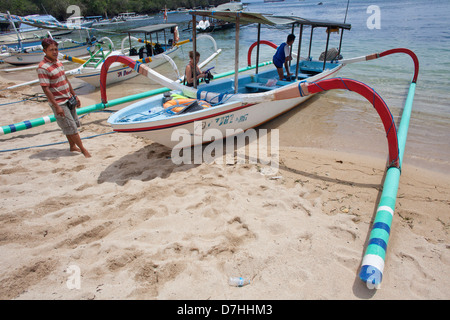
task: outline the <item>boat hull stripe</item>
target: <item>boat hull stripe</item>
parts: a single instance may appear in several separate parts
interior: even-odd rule
[[[114,131],[121,132],[135,132],[150,131],[159,130],[163,129],[176,127],[197,121],[215,117],[224,114],[232,112],[246,108],[255,105],[253,104],[249,104],[242,106],[238,107],[221,112],[216,113],[206,116],[188,120],[172,124],[168,124],[151,127],[134,128],[126,129],[119,129],[115,128]]]

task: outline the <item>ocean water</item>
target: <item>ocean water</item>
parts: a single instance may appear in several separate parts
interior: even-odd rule
[[[450,104],[449,100],[450,78],[450,24],[447,16],[450,11],[450,1],[434,0],[421,1],[417,0],[400,0],[395,2],[387,0],[350,0],[347,13],[347,0],[324,0],[322,5],[318,5],[319,0],[287,0],[283,2],[264,3],[263,0],[246,0],[249,11],[282,15],[293,15],[310,19],[346,22],[352,25],[351,30],[344,33],[341,53],[345,59],[401,47],[413,50],[419,58],[420,68],[407,142],[404,161],[410,161],[416,164],[429,166],[430,169],[445,170],[450,169]],[[323,100],[326,108],[334,108],[327,116],[324,124],[334,130],[348,140],[354,139],[355,143],[343,144],[344,149],[369,153],[386,154],[387,146],[381,122],[374,110],[362,103],[364,99],[354,93],[343,91],[329,92]],[[366,62],[347,65],[338,76],[359,80],[374,88],[383,98],[389,107],[398,125],[414,70],[412,59],[405,54],[397,54]],[[214,64],[214,72],[218,73],[234,69],[235,28],[211,34],[223,52]],[[247,65],[247,49],[256,39],[257,30],[255,25],[241,26],[240,33],[240,47],[239,66],[243,67]],[[291,29],[285,28],[263,27],[261,38],[279,44],[285,40]],[[316,59],[325,48],[326,34],[323,29],[316,29],[313,38],[312,56]],[[169,22],[179,22],[180,39],[192,38],[191,32],[187,28],[187,21],[191,16],[178,14],[177,17],[169,15]],[[307,56],[310,28],[304,28],[301,56]],[[191,48],[188,44],[181,50],[181,54],[176,61],[179,66],[188,61],[187,54]],[[206,40],[201,40],[198,45],[203,57],[207,57],[211,44]],[[271,61],[274,50],[261,48],[261,61]],[[277,126],[285,127],[286,131],[292,131],[297,123],[289,125],[288,121],[278,121]],[[292,139],[287,138],[282,141],[285,145],[300,146],[294,134]],[[330,47],[339,47],[339,35],[333,35],[330,40]],[[372,20],[374,12],[369,10],[369,6],[377,6],[379,20]],[[301,122],[301,116],[297,111],[286,116]],[[374,126],[374,122],[378,128],[373,132],[364,131],[366,127]],[[374,148],[369,147],[367,141],[371,139],[374,132]],[[123,37],[111,36],[118,44]],[[160,16],[154,18],[154,23],[161,22]],[[379,144],[386,144],[379,152]],[[294,31],[298,39],[299,28]],[[380,23],[371,29],[375,21]],[[293,52],[297,51],[296,44]]]

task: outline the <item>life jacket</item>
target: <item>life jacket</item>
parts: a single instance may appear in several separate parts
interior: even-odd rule
[[[176,99],[172,99],[168,101],[163,104],[163,108],[166,109],[170,108],[170,111],[175,114],[179,113],[184,110],[193,103],[195,102],[204,109],[204,108],[208,108],[212,106],[208,102],[201,100],[186,98],[178,98]]]

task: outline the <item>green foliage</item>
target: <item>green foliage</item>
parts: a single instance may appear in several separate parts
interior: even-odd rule
[[[122,12],[151,13],[156,13],[167,7],[168,10],[173,10],[180,7],[188,8],[193,8],[199,6],[217,5],[223,3],[228,2],[228,0],[149,0],[145,1],[141,0],[52,0],[1,0],[0,5],[0,12],[6,13],[8,10],[11,14],[18,15],[43,14],[47,13],[53,15],[59,20],[66,20],[73,12],[67,12],[68,5],[76,5],[80,7],[82,16],[103,15],[105,18],[106,14],[110,18]]]

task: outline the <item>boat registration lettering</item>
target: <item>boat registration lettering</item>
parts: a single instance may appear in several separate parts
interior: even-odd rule
[[[235,116],[235,114],[231,114],[231,115],[222,116],[215,119],[215,123],[219,126],[234,123],[232,122],[236,122],[238,123],[246,121],[247,119],[248,114],[243,115],[239,116]]]
[[[118,71],[117,73],[118,77],[121,77],[126,76],[132,73],[134,71],[130,69],[131,70],[126,70]]]

